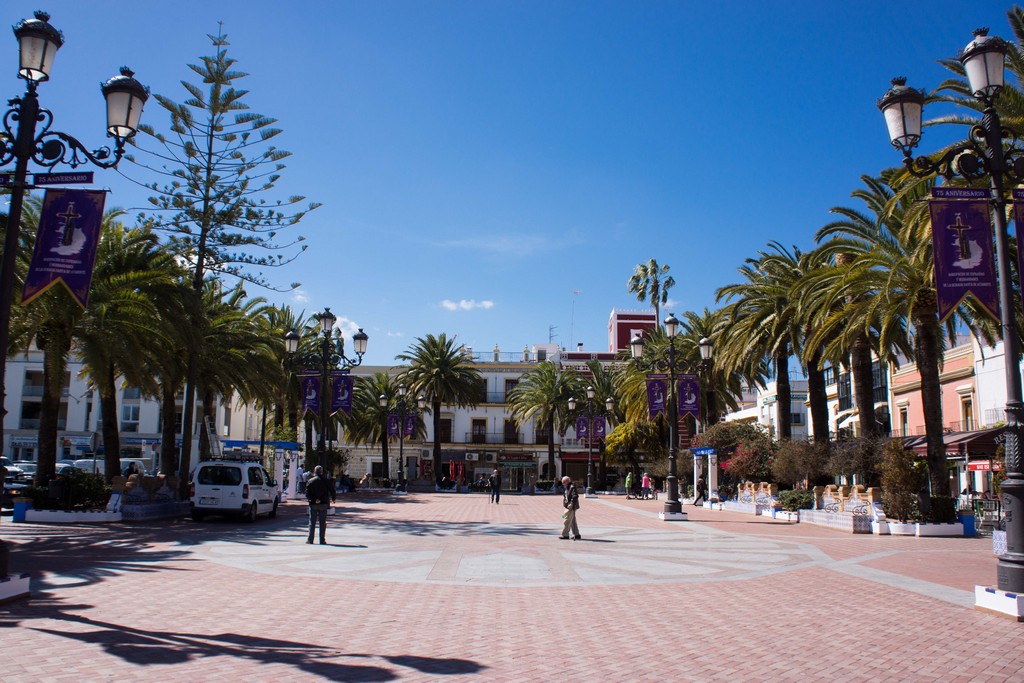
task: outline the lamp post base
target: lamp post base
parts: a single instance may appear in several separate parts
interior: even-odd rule
[[[1012,593],[991,587],[976,585],[975,590],[975,609],[992,613],[1012,619],[1018,622],[1024,622],[1024,595]]]
[[[659,518],[663,521],[688,521],[688,515],[684,512],[672,512],[664,511],[659,513]]]

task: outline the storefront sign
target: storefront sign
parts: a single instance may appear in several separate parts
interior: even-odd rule
[[[991,460],[985,460],[981,461],[973,461],[968,463],[968,471],[1000,471],[1001,469],[1000,463],[997,462],[993,464]]]

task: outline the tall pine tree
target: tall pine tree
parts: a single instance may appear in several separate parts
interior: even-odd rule
[[[251,111],[243,101],[249,91],[235,88],[234,83],[248,74],[235,70],[235,60],[227,56],[228,39],[221,26],[216,36],[209,35],[215,54],[201,58],[201,63],[187,66],[201,78],[201,85],[181,82],[190,97],[179,103],[164,95],[154,97],[171,118],[167,135],[146,126],[139,127],[153,147],[135,140],[139,154],[127,158],[162,178],[145,186],[152,191],[152,212],[142,218],[168,235],[171,248],[191,268],[193,300],[188,308],[191,326],[197,331],[203,324],[199,302],[205,278],[225,275],[276,290],[264,275],[266,269],[291,263],[306,247],[301,236],[279,241],[281,231],[298,223],[318,203],[305,204],[305,197],[291,196],[284,200],[268,200],[290,153],[274,146],[271,141],[282,132],[274,119]],[[188,355],[179,473],[185,490],[190,469],[196,378],[200,348],[192,342]],[[204,335],[194,334],[188,337],[200,340]]]

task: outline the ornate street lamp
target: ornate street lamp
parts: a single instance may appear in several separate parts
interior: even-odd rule
[[[136,80],[130,68],[122,67],[121,73],[101,85],[101,91],[106,100],[108,137],[114,138],[114,149],[103,147],[90,151],[73,136],[51,129],[53,114],[38,103],[37,85],[49,80],[57,51],[63,44],[63,35],[49,23],[49,14],[37,10],[33,18],[20,21],[13,29],[19,44],[19,77],[26,81],[26,91],[22,96],[9,100],[10,107],[3,116],[3,129],[0,133],[0,168],[14,162],[14,172],[9,177],[10,207],[0,274],[0,381],[3,393],[0,397],[0,418],[5,414],[5,374],[16,257],[20,236],[20,224],[25,191],[33,188],[26,182],[30,161],[46,170],[62,163],[74,168],[87,162],[104,169],[115,168],[122,157],[127,140],[135,135],[143,106],[148,98],[148,89]]]
[[[669,473],[666,479],[666,500],[660,518],[667,520],[686,520],[686,515],[682,510],[682,504],[679,498],[677,467],[677,449],[678,407],[676,377],[678,362],[674,341],[678,333],[680,323],[673,313],[664,322],[665,330],[669,341],[667,361],[663,359],[653,359],[649,362],[652,366],[669,373],[669,401],[668,410],[669,432]],[[635,361],[640,361],[643,356],[645,345],[643,338],[638,333],[630,342],[631,355]]]
[[[414,415],[418,417],[420,413],[426,406],[426,398],[421,394],[418,398],[414,408],[407,399],[408,389],[403,383],[398,386],[398,397],[395,414],[398,420],[399,442],[398,483],[397,490],[405,492],[406,488],[406,482],[404,466],[404,453],[405,423],[407,416]],[[380,407],[386,409],[390,400],[383,393],[379,398]]]
[[[346,357],[344,350],[344,338],[340,335],[334,340],[331,335],[337,317],[326,307],[323,312],[316,316],[320,326],[319,345],[319,353],[313,352],[297,355],[300,338],[299,334],[293,329],[285,335],[286,351],[300,364],[307,367],[315,367],[319,364],[320,376],[318,449],[318,461],[321,466],[327,469],[327,450],[326,439],[327,427],[330,416],[330,400],[329,391],[331,370],[338,369],[346,370],[360,365],[366,350],[368,337],[361,328],[352,337],[356,359]]]
[[[1024,409],[1022,402],[1019,347],[1011,276],[1005,194],[1006,184],[1016,185],[1024,181],[1024,157],[1018,147],[1015,133],[1002,125],[994,104],[1003,86],[1005,56],[1009,46],[1001,38],[988,36],[988,28],[974,31],[974,38],[958,56],[968,78],[971,95],[983,106],[983,118],[971,130],[967,140],[955,145],[939,158],[913,157],[912,153],[921,136],[921,121],[925,92],[908,87],[904,78],[893,79],[891,88],[878,102],[887,124],[891,143],[903,153],[906,169],[917,178],[940,174],[948,181],[957,176],[973,182],[988,177],[992,196],[1005,365],[1006,405],[1005,452],[1006,478],[1000,486],[1006,518],[1007,552],[998,558],[997,585],[1000,590],[1012,594],[1024,592],[1024,475],[1021,457],[1021,426]]]
[[[596,393],[593,386],[586,386],[587,405],[584,414],[588,419],[588,463],[586,496],[597,496],[592,486],[593,466],[594,417],[606,417],[605,414],[599,413],[593,402]],[[578,403],[576,397],[570,397],[567,402],[570,411],[575,412]],[[614,398],[608,397],[605,402],[606,411],[610,414],[614,407]]]

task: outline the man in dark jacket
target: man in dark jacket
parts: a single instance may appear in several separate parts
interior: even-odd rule
[[[329,505],[335,501],[335,492],[333,483],[329,478],[325,477],[323,467],[318,465],[314,470],[314,476],[306,483],[306,495],[309,505],[309,529],[307,543],[314,544],[314,533],[318,523],[319,531],[320,544],[326,544],[326,516]]]
[[[570,477],[564,475],[562,482],[564,486],[563,501],[563,505],[565,512],[563,515],[564,523],[562,532],[560,536],[561,540],[570,538],[570,530],[573,539],[577,540],[582,539],[576,521],[576,512],[579,508],[579,502],[577,488]]]
[[[490,501],[496,504],[500,504],[501,482],[501,475],[498,469],[494,469],[492,474],[489,479],[490,491]]]

